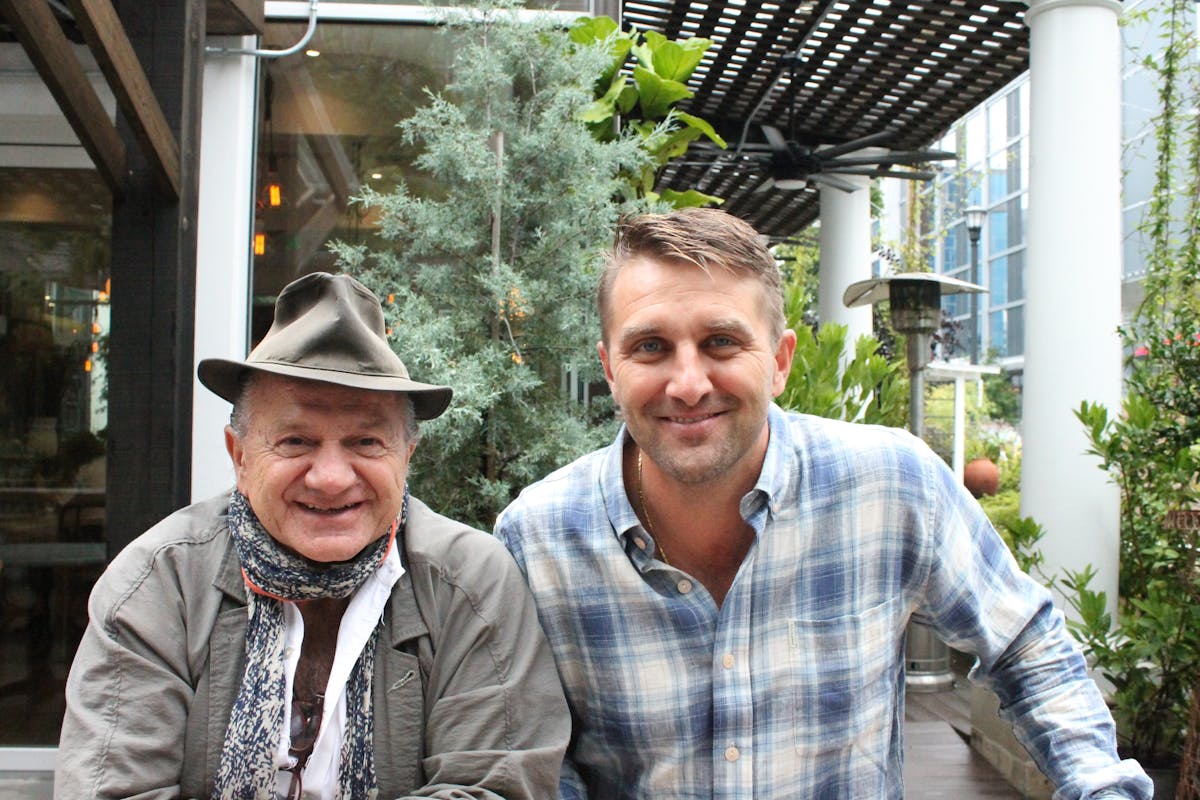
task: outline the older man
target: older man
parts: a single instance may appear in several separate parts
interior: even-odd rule
[[[527,574],[563,679],[576,726],[560,790],[564,798],[901,798],[905,628],[913,616],[931,625],[954,646],[978,655],[977,678],[997,691],[1019,737],[1059,788],[1058,798],[1149,798],[1150,783],[1136,763],[1118,760],[1110,716],[1046,591],[1021,573],[976,503],[932,451],[904,432],[785,413],[773,404],[791,369],[796,334],[785,329],[778,267],[753,228],[726,213],[703,209],[634,218],[622,224],[599,292],[601,363],[626,423],[614,443],[531,486],[502,514],[496,528]]]
[[[570,725],[554,666],[527,590],[510,556],[491,537],[436,514],[406,491],[406,474],[417,440],[417,420],[439,416],[450,401],[451,389],[414,382],[386,342],[381,306],[368,290],[350,277],[317,273],[292,282],[278,297],[272,329],[244,362],[209,359],[199,364],[199,379],[235,407],[224,437],[236,472],[236,491],[175,512],[117,555],[91,595],[89,624],[71,670],[55,783],[57,798],[398,798],[546,798],[554,793]]]

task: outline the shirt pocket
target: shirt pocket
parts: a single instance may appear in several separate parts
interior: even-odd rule
[[[818,759],[844,769],[863,769],[872,764],[880,773],[886,772],[900,692],[902,627],[899,600],[891,600],[859,613],[824,619],[789,619],[787,632],[792,676],[791,692],[796,752],[803,760]]]

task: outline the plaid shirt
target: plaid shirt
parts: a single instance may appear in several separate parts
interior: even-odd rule
[[[770,408],[770,442],[758,484],[741,501],[741,513],[757,535],[721,607],[697,581],[655,559],[653,538],[641,527],[622,485],[621,434],[612,446],[584,457],[525,490],[497,521],[496,533],[514,554],[533,591],[573,713],[575,730],[559,793],[565,798],[901,798],[905,628],[911,616],[931,625],[952,646],[979,656],[975,677],[997,692],[1022,741],[1062,791],[1058,797],[1150,797],[1150,783],[1135,763],[1118,761],[1111,718],[1045,589],[1021,572],[977,505],[939,458],[906,432],[790,414]]]

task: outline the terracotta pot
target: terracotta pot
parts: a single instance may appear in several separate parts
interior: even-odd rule
[[[976,499],[985,495],[993,495],[997,493],[999,482],[999,469],[995,463],[986,458],[977,458],[967,463],[964,468],[963,480],[964,484]]]

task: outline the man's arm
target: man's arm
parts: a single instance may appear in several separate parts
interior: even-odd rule
[[[1152,784],[1136,762],[1118,759],[1113,721],[1097,687],[1088,675],[1084,658],[1067,632],[1061,612],[1055,609],[1049,592],[1022,572],[978,505],[938,459],[931,484],[937,488],[930,569],[920,618],[933,626],[951,646],[976,654],[981,660],[971,676],[997,693],[1001,704],[1001,716],[1012,723],[1015,735],[1057,788],[1056,798],[1151,798]]]
[[[412,796],[444,798],[495,798],[545,800],[555,795],[570,728],[568,712],[553,660],[527,587],[511,556],[490,536],[474,532],[450,545],[451,555],[435,562],[415,553],[410,564],[414,588],[430,631],[433,652],[425,654],[432,666],[428,675],[425,772],[428,784]],[[436,612],[428,614],[423,597],[432,597]]]
[[[132,556],[115,562],[96,584],[89,601],[89,622],[73,662],[66,688],[67,706],[58,750],[54,789],[55,797],[64,800],[137,797],[141,800],[169,800],[180,797],[186,723],[193,690],[187,679],[186,630],[178,611],[183,602],[151,564],[143,563],[144,574],[131,577]]]

